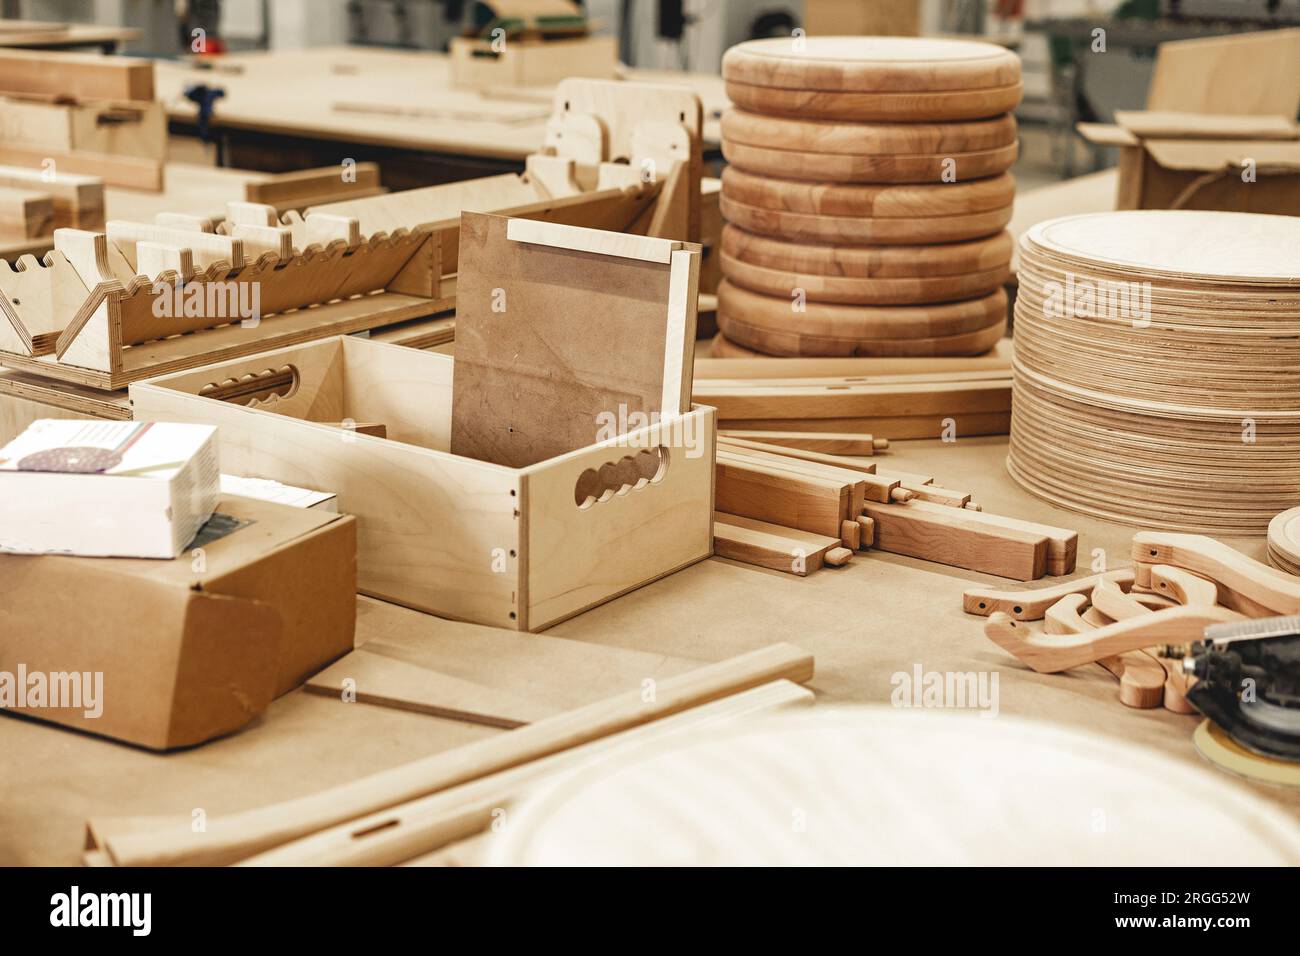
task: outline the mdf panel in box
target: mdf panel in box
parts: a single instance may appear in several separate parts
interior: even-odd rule
[[[335,338],[132,384],[131,393],[136,419],[207,423],[220,429],[222,471],[337,493],[339,510],[358,518],[358,588],[364,593],[441,615],[519,630],[538,630],[711,554],[714,410],[704,406],[520,470],[449,454],[453,360],[447,356],[353,338]],[[344,420],[385,425],[387,439],[338,427]],[[623,462],[643,451],[667,460],[641,472]]]

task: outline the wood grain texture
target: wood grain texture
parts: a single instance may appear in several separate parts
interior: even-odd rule
[[[722,251],[734,260],[770,269],[805,275],[870,279],[921,279],[965,275],[997,269],[1009,261],[1013,246],[1010,234],[1004,231],[987,238],[936,245],[891,246],[887,245],[844,245],[801,242],[756,234],[729,223],[722,231]]]
[[[965,90],[1000,86],[1020,81],[1020,60],[1014,53],[994,44],[966,40],[898,37],[803,36],[751,40],[731,47],[723,57],[722,76],[727,80],[764,86],[812,90],[898,92]]]
[[[999,527],[972,519],[973,512],[941,506],[929,511],[915,506],[921,503],[891,504],[868,502],[864,507],[864,514],[875,522],[875,547],[880,550],[1024,581],[1039,579],[1047,572],[1048,540],[1046,535],[1013,528]]]
[[[723,138],[722,154],[732,164],[751,173],[777,177],[789,177],[816,182],[942,184],[946,175],[959,182],[1000,175],[1013,166],[1018,154],[1018,143],[981,150],[879,155],[817,153],[787,148],[762,147]]]
[[[693,363],[693,337],[686,343],[684,323],[675,325],[676,341],[669,341],[670,264],[589,251],[557,248],[508,240],[509,218],[467,213],[462,217],[452,449],[456,454],[519,468],[594,444],[608,428],[605,415],[626,423],[629,415],[677,415],[681,409],[663,407],[666,362],[674,355],[680,369]],[[596,233],[618,244],[619,235]]]
[[[989,295],[1001,287],[1010,275],[1007,265],[976,273],[928,278],[881,279],[812,275],[776,270],[734,259],[725,250],[720,253],[720,263],[723,275],[733,284],[768,296],[786,296],[794,289],[803,289],[810,301],[849,305],[905,305],[938,303],[963,300]]]
[[[729,165],[722,174],[722,192],[736,201],[759,208],[825,216],[851,216],[881,218],[924,218],[970,214],[998,210],[1011,205],[1015,196],[1014,180],[1007,174],[981,179],[939,183],[887,185],[859,185],[839,183],[812,183],[791,178],[756,175]]]
[[[794,117],[810,117],[838,121],[955,121],[994,117],[1014,109],[1022,98],[1023,88],[1020,82],[982,89],[933,92],[839,92],[758,86],[729,79],[725,83],[726,96],[736,106],[754,112]]]
[[[1012,212],[1010,204],[999,209],[952,216],[874,218],[851,215],[831,216],[766,209],[741,202],[723,193],[719,206],[729,222],[752,233],[798,242],[817,242],[850,245],[925,245],[983,238],[1000,232],[1010,220]]]
[[[948,155],[1001,148],[1013,144],[1017,138],[1016,120],[1009,114],[989,119],[951,123],[846,123],[767,116],[733,108],[722,115],[721,128],[724,141],[774,149],[852,156],[934,154]]]
[[[1001,289],[981,299],[957,303],[890,307],[854,306],[809,302],[803,312],[794,312],[792,300],[759,295],[725,281],[719,285],[718,327],[730,341],[768,354],[794,356],[817,355],[874,355],[879,356],[970,355],[984,353],[995,345],[1005,331],[1005,296]]]

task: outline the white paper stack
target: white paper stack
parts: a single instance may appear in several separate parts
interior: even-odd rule
[[[270,479],[264,479],[221,474],[220,479],[222,495],[237,495],[302,508],[337,513],[337,495],[333,493],[316,491],[286,484]]]
[[[0,552],[108,557],[177,558],[211,516],[221,495],[215,427],[199,425],[91,420],[39,420],[0,451]]]

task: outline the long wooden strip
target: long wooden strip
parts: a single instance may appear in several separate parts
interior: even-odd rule
[[[857,471],[866,474],[877,474],[877,467],[874,462],[867,462],[860,457],[831,454],[749,439],[719,434],[717,444],[782,455],[791,458]]]
[[[822,568],[825,553],[832,548],[840,546],[840,541],[823,536],[814,536],[823,544],[810,551],[804,543],[786,533],[788,529],[768,523],[719,514],[715,514],[714,531],[714,552],[716,556],[735,560],[765,568],[803,576]],[[737,524],[737,520],[751,521],[753,526]]]
[[[869,490],[868,481],[877,482],[875,476],[864,475],[858,472],[749,449],[719,446],[716,453],[717,460],[745,464],[756,463],[790,473],[837,481],[849,487],[848,504],[841,520],[855,518],[860,512]]]
[[[249,866],[381,866],[397,864],[487,829],[494,822],[494,812],[512,805],[522,791],[548,775],[565,771],[621,748],[657,742],[682,733],[697,734],[734,719],[787,707],[812,705],[814,698],[810,691],[782,679],[613,735],[386,810],[306,837],[242,862]]]
[[[785,471],[829,478],[853,485],[855,492],[862,491],[862,500],[891,501],[894,493],[902,484],[897,478],[882,478],[872,473],[809,460],[784,454],[779,446],[771,446],[777,451],[766,451],[756,448],[730,445],[728,440],[720,440],[718,454],[733,462],[738,454],[756,462]],[[855,495],[851,496],[850,509],[845,517],[856,517],[860,512],[861,503]]]
[[[158,192],[164,188],[164,166],[160,161],[131,156],[80,151],[67,152],[0,142],[0,164],[41,169],[46,160],[54,160],[56,170],[97,177],[106,185]]]
[[[543,702],[502,689],[463,679],[403,660],[383,652],[386,648],[377,641],[356,649],[307,681],[304,690],[309,693],[338,698],[347,681],[352,681],[358,703],[379,705],[451,719],[456,719],[506,729],[512,729],[557,715],[557,710]]]
[[[1150,565],[1164,564],[1182,568],[1209,578],[1256,603],[1270,609],[1279,615],[1300,614],[1300,580],[1265,564],[1255,561],[1214,539],[1207,536],[1161,532],[1141,532],[1134,536],[1132,551],[1134,560]]]
[[[784,642],[659,682],[653,700],[648,702],[640,690],[575,710],[296,800],[209,820],[206,831],[197,834],[187,824],[146,833],[129,833],[107,839],[105,847],[117,865],[224,865],[322,829],[531,761],[776,680],[808,681],[813,675],[813,656]]]
[[[875,439],[871,434],[788,431],[760,431],[727,429],[718,431],[722,436],[763,442],[769,444],[822,453],[858,456],[872,456],[875,451],[887,449],[889,444],[887,439]]]
[[[1159,611],[1145,617],[1121,621],[1080,634],[1066,635],[1035,634],[1026,623],[1016,621],[1004,614],[994,613],[985,624],[985,635],[1038,673],[1055,673],[1130,651],[1163,644],[1182,644],[1200,639],[1206,626],[1241,619],[1239,614],[1222,607],[1184,607],[1180,606]]]
[[[1049,542],[1047,573],[1055,576],[1073,573],[1076,565],[1078,532],[982,511],[971,511],[966,516],[972,521],[1003,529],[1020,531],[1047,537]],[[934,511],[945,506],[928,501],[916,501],[916,506],[923,511]]]
[[[767,387],[716,385],[697,382],[693,394],[696,402],[717,407],[719,418],[731,420],[778,418],[801,419],[829,418],[927,416],[939,418],[960,413],[1008,413],[1011,407],[1011,380],[1009,376],[991,381],[904,384],[800,385]]]
[[[154,99],[154,65],[151,59],[109,56],[69,52],[31,52],[5,49],[0,51],[0,92],[15,93],[50,94],[55,96],[107,100],[141,100],[150,101]]]
[[[1028,621],[1043,619],[1047,609],[1066,595],[1090,593],[1099,581],[1106,579],[1125,585],[1131,585],[1134,579],[1134,571],[1130,569],[1121,569],[1031,590],[1004,590],[979,587],[967,589],[963,594],[963,610],[968,613],[987,617],[996,612],[1005,614],[1017,620]]]
[[[841,521],[848,516],[850,486],[832,479],[823,479],[766,466],[761,463],[728,461],[724,454],[717,462],[715,470],[715,506],[719,510],[832,537],[839,537]]]
[[[918,439],[939,439],[949,434],[959,438],[985,435],[1008,434],[1010,425],[1010,412],[990,413],[958,413],[945,416],[933,415],[807,419],[778,418],[764,419],[719,419],[717,428],[730,430],[784,431],[791,430],[842,432],[864,432],[891,440]]]
[[[967,569],[1025,581],[1041,578],[1046,569],[1049,542],[1046,536],[1017,529],[998,527],[973,520],[967,510],[940,506],[931,511],[916,507],[924,503],[912,501],[904,505],[889,505],[868,501],[863,512],[875,522],[875,545],[877,549]]]

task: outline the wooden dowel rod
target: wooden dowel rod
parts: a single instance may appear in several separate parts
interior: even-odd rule
[[[434,755],[306,797],[209,820],[206,831],[195,833],[188,824],[148,832],[126,833],[106,840],[106,848],[117,865],[220,865],[229,864],[322,829],[595,740],[778,679],[806,682],[813,674],[813,656],[792,645],[779,643],[659,682],[654,700],[646,703],[640,690],[573,710],[494,737]]]

